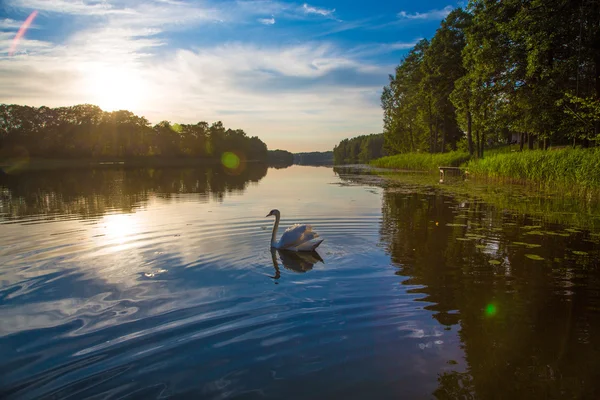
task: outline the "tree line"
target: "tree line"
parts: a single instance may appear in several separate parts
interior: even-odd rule
[[[410,152],[442,152],[459,148],[468,149],[471,155],[483,156],[484,147],[503,143],[518,142],[522,150],[526,142],[531,149],[536,141],[544,149],[550,144],[579,144],[586,148],[600,140],[600,2],[589,0],[470,0],[465,9],[454,9],[443,21],[431,40],[423,39],[412,48],[397,67],[382,92],[381,103],[384,113],[384,148],[391,154]]]
[[[324,152],[303,152],[294,154],[294,163],[301,165],[318,165],[329,164],[333,163],[333,151],[326,151]]]
[[[370,134],[342,140],[333,150],[333,158],[335,164],[367,163],[371,160],[379,158],[386,155],[383,148],[384,146],[384,134]]]
[[[291,166],[294,162],[294,154],[288,151],[284,150],[277,149],[275,150],[269,150],[268,155],[268,160],[269,164],[273,165],[282,166]]]
[[[125,110],[109,112],[104,111],[98,106],[87,104],[55,108],[0,104],[0,154],[6,157],[27,155],[32,157],[63,158],[117,158],[140,157],[190,157],[212,159],[219,159],[224,152],[235,152],[241,158],[248,160],[267,161],[267,145],[257,137],[250,137],[241,129],[226,129],[220,121],[209,124],[203,121],[193,124],[178,124],[163,120],[152,127],[147,119]]]

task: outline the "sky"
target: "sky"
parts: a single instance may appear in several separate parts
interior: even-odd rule
[[[271,0],[130,0],[0,0],[0,103],[56,107],[87,103],[95,104],[107,111],[126,109],[149,119],[152,124],[165,120],[175,123],[222,122],[227,128],[242,129],[250,136],[258,136],[271,149],[279,148],[294,152],[331,150],[342,138],[382,132],[381,91],[395,67],[418,40],[432,37],[444,17],[460,3],[455,1],[312,0],[308,3]],[[15,36],[28,17],[32,23],[17,42]]]

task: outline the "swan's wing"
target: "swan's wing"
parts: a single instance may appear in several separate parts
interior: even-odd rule
[[[286,248],[288,249],[295,252],[311,252],[315,250],[323,241],[325,239],[315,238],[291,247]]]
[[[295,224],[287,229],[280,238],[279,243],[279,248],[284,249],[297,246],[303,243],[318,237],[317,233],[312,231],[312,227],[309,225],[305,225]]]

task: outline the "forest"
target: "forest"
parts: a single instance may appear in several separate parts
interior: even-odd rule
[[[384,113],[384,149],[389,155],[410,152],[436,153],[451,150],[467,150],[473,156],[482,158],[484,148],[510,143],[519,143],[519,149],[538,147],[544,149],[551,145],[595,146],[600,138],[600,2],[589,0],[510,0],[504,1],[470,0],[465,9],[455,9],[443,21],[431,40],[423,39],[412,48],[396,68],[381,96],[381,103]],[[352,157],[357,158],[354,148]]]
[[[146,118],[138,116],[129,111],[124,110],[109,112],[104,111],[98,106],[86,104],[55,108],[0,104],[0,156],[5,157],[24,156],[46,158],[96,158],[101,159],[114,158],[155,157],[219,159],[224,152],[234,152],[243,160],[267,161],[268,155],[266,144],[257,137],[250,137],[241,129],[226,129],[220,121],[210,124],[202,121],[195,124],[173,124],[168,121],[162,121],[152,126]]]
[[[294,164],[294,154],[288,151],[284,150],[277,149],[275,150],[268,150],[268,160],[269,164],[276,165],[286,165],[288,166]]]
[[[294,163],[301,165],[320,165],[329,164],[333,163],[333,151],[327,151],[325,152],[303,152],[294,154]]]
[[[341,164],[366,163],[372,160],[379,158],[387,154],[383,151],[384,139],[384,134],[370,134],[342,140],[334,149],[333,152],[334,164]]]

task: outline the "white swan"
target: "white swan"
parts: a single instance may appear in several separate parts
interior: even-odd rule
[[[275,209],[270,211],[270,212],[266,217],[272,216],[276,217],[273,229],[271,241],[271,247],[276,249],[294,251],[312,251],[320,245],[323,239],[318,239],[319,235],[315,232],[312,231],[312,227],[309,225],[302,225],[296,224],[290,227],[284,232],[279,241],[276,241],[276,235],[280,220],[280,210]]]

